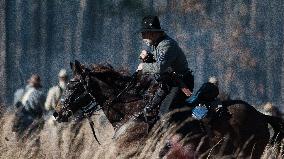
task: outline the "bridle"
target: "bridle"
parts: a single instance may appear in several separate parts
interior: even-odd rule
[[[120,94],[119,92],[118,95],[114,96],[116,97],[111,100],[112,101],[108,101],[103,105],[107,107],[107,112],[109,112],[110,106],[122,96],[120,95],[122,95],[127,92],[130,88],[132,88],[134,84],[135,84],[137,80],[138,72],[135,72],[131,77],[131,79],[128,83],[126,87],[121,91],[120,90]],[[112,109],[114,109],[113,107]],[[118,110],[117,112],[119,112]]]
[[[91,100],[90,101],[87,105],[80,108],[80,109],[83,113],[83,116],[87,118],[88,120],[93,133],[93,135],[97,142],[100,144],[100,143],[96,136],[94,128],[94,124],[92,120],[91,121],[91,117],[93,113],[102,109],[102,107],[107,107],[107,111],[109,114],[110,108],[119,113],[122,115],[124,114],[114,108],[110,106],[121,97],[121,95],[128,91],[136,82],[137,74],[137,72],[131,76],[131,80],[128,83],[126,87],[126,88],[121,91],[110,101],[106,101],[102,106],[98,103],[95,101],[97,101],[94,95],[89,91],[88,86],[88,82],[86,82],[84,78],[82,78],[79,80],[71,80],[67,83],[67,87],[73,83],[75,83],[75,90],[73,90],[69,96],[74,96],[73,92],[74,94],[78,88],[76,88],[77,83],[78,84],[82,84],[83,88],[84,88],[84,92],[73,100],[72,101],[73,103],[77,103],[83,98],[87,96],[89,96]],[[68,107],[64,106],[69,104],[67,102],[71,103],[69,98],[67,101],[64,101],[63,107],[62,109],[67,112],[67,114],[71,116],[72,115],[74,114],[70,107]],[[66,90],[69,91],[71,90]]]
[[[84,93],[82,94],[73,101],[75,103],[87,95],[89,95],[91,97],[91,101],[85,106],[80,108],[83,113],[83,116],[87,118],[92,131],[94,137],[100,146],[100,143],[95,133],[94,124],[92,120],[91,121],[91,117],[93,113],[94,112],[99,111],[101,108],[97,102],[96,103],[96,99],[88,90],[86,82],[81,79],[78,81],[69,81],[67,85],[67,88],[69,84],[70,86],[70,82],[83,83]],[[67,115],[73,115],[73,111],[68,107],[64,106],[65,104],[64,102],[63,109],[63,110],[67,112]],[[72,92],[70,96],[72,96],[75,91],[73,92]],[[69,103],[69,100],[68,101]]]

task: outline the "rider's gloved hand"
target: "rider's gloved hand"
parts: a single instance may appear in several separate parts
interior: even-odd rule
[[[147,55],[148,55],[146,50],[142,50],[140,55],[139,58],[140,59],[143,61],[146,59]],[[137,72],[142,70],[143,68],[143,63],[140,63],[137,68],[136,71]]]
[[[142,51],[139,58],[142,62],[143,63],[152,63],[156,62],[155,58],[153,54],[145,50],[142,50]]]
[[[141,59],[143,62],[145,60],[148,54],[149,53],[145,50],[142,50],[140,54],[139,59]]]

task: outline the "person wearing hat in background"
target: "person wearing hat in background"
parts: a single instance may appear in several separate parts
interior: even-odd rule
[[[37,116],[41,116],[42,113],[45,100],[45,96],[41,88],[42,87],[41,82],[40,76],[34,73],[28,81],[28,86],[27,86],[24,94],[21,100],[21,103],[26,111],[31,115],[34,117]]]
[[[160,105],[159,114],[161,116],[168,112],[173,103],[177,96],[186,99],[187,96],[190,96],[193,89],[194,83],[193,77],[192,73],[188,67],[188,63],[186,57],[184,53],[176,41],[171,38],[166,34],[164,29],[161,28],[159,20],[157,16],[150,16],[143,17],[142,24],[142,28],[140,31],[143,40],[148,46],[152,47],[152,52],[142,50],[140,57],[144,62],[151,54],[155,60],[151,62],[145,62],[140,63],[136,71],[140,71],[144,74],[151,74],[158,75],[158,79],[157,79],[160,83],[160,87],[155,94],[152,100],[146,105],[145,110],[145,115],[149,117],[150,111]],[[177,83],[173,82],[168,75],[173,73],[183,78]]]
[[[229,94],[223,91],[221,91],[219,90],[219,94],[218,93],[217,99],[221,101],[231,100],[231,99]],[[220,89],[219,87],[219,83],[218,79],[214,76],[210,76],[212,77],[209,77],[208,82],[213,84],[219,88],[217,89]]]
[[[23,131],[29,127],[29,125],[33,123],[34,119],[43,117],[42,116],[42,114],[45,100],[45,96],[43,92],[41,90],[42,85],[41,84],[41,80],[39,75],[35,74],[33,74],[28,81],[28,85],[21,91],[23,92],[16,103],[16,107],[18,108],[16,112],[16,116],[15,121],[13,127],[13,131],[15,131],[19,133],[19,134],[23,133]]]
[[[283,114],[279,109],[279,108],[274,105],[270,102],[267,102],[267,103],[263,105],[263,112],[264,114],[277,117],[282,118]]]
[[[219,83],[218,79],[214,76],[210,76],[212,77],[209,77],[208,82],[205,82],[196,93],[195,95],[194,95],[190,98],[186,100],[187,105],[191,107],[197,106],[199,104],[208,104],[217,106],[222,104],[222,101],[226,101],[231,100],[230,95],[225,92],[219,90]]]
[[[52,111],[56,109],[56,105],[57,106],[64,91],[66,87],[68,78],[67,71],[65,69],[61,69],[58,74],[58,80],[59,80],[58,84],[54,86],[49,89],[45,104],[45,110],[48,111]]]

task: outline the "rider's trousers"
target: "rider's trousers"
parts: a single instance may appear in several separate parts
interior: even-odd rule
[[[179,93],[180,92],[179,87],[172,87],[169,92],[164,98],[164,99],[161,104],[160,107],[159,111],[159,115],[160,117],[164,115],[169,112],[170,107],[172,104],[174,100]]]
[[[173,103],[173,102],[181,91],[180,91],[179,87],[171,87],[169,90],[161,88],[158,89],[151,101],[147,104],[145,112],[150,116],[151,116],[152,111],[157,109],[158,106],[159,108],[159,115],[160,117],[168,113],[170,108]]]

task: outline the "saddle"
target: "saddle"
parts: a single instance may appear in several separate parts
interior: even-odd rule
[[[222,105],[222,102],[216,99],[208,103],[204,104],[200,104],[196,106],[192,109],[192,117],[198,120],[208,119],[211,120],[227,120],[231,118],[231,114],[229,112],[226,106]]]
[[[231,117],[226,106],[222,105],[222,102],[217,99],[217,97],[219,93],[218,87],[211,83],[208,82],[203,84],[199,90],[197,91],[196,95],[186,100],[186,102],[187,106],[192,107],[192,115],[195,119],[200,120],[207,118],[208,119],[213,119],[211,118],[218,119],[222,119],[227,120]]]

